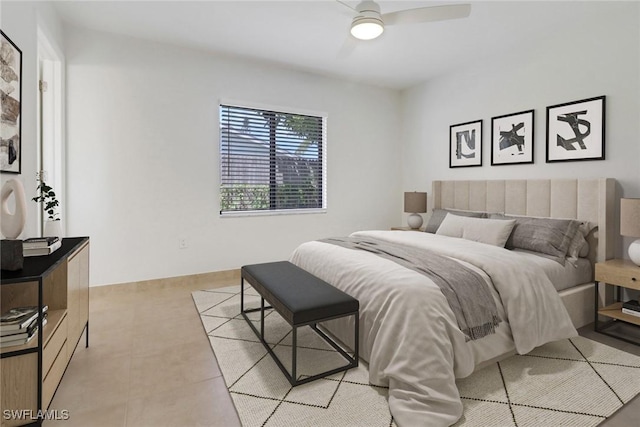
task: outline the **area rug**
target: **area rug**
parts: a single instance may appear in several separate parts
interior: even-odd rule
[[[546,344],[523,356],[517,355],[489,366],[458,382],[465,412],[456,426],[597,426],[640,392],[640,357],[607,346],[581,337]],[[369,384],[367,366],[361,359],[360,367],[295,387],[291,386],[239,312],[240,300],[239,285],[225,288],[193,292],[193,298],[243,426],[395,426],[387,402],[387,389]],[[341,356],[330,347],[309,328],[299,328],[298,373],[308,375],[346,364]],[[287,367],[291,364],[291,329],[275,311],[269,310],[265,318],[265,339]],[[260,299],[251,287],[245,294],[245,308],[259,307]],[[259,325],[259,313],[252,313],[252,320]]]

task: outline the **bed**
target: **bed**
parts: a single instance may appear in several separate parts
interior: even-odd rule
[[[303,243],[293,252],[290,261],[360,300],[360,356],[369,362],[370,383],[389,387],[389,406],[396,423],[401,426],[422,425],[446,426],[455,423],[462,414],[462,406],[455,382],[488,363],[516,352],[523,354],[542,344],[576,335],[576,328],[593,321],[593,285],[591,281],[559,290],[565,279],[560,269],[556,275],[545,272],[544,261],[537,261],[528,254],[463,238],[428,233],[374,230],[354,233],[348,243],[337,244],[326,240]],[[513,216],[520,216],[576,219],[590,226],[585,238],[588,242],[587,264],[613,257],[613,209],[615,197],[615,181],[611,179],[587,180],[439,181],[433,181],[432,203],[433,209],[450,209],[510,215],[507,221],[514,222]],[[462,270],[482,280],[482,290],[495,305],[495,315],[499,318],[490,332],[472,337],[460,327],[460,313],[434,276],[425,275],[420,268],[413,268],[375,253],[349,247],[354,241],[358,244],[374,242],[385,247],[406,248],[419,263],[422,255],[454,263],[456,268],[447,267],[447,271]],[[350,320],[336,320],[323,325],[342,342],[352,342]],[[484,223],[499,226],[500,219],[487,219]]]

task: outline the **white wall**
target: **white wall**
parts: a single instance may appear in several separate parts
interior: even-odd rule
[[[25,2],[3,1],[0,7],[0,18],[2,30],[22,50],[22,84],[21,137],[22,147],[21,174],[1,174],[0,179],[2,186],[7,180],[15,178],[21,181],[25,189],[27,204],[27,219],[23,233],[18,238],[22,239],[39,235],[38,210],[38,205],[30,199],[36,195],[37,148],[38,140],[37,108],[38,84],[38,28],[46,36],[58,54],[62,57],[63,53],[62,44],[63,40],[61,23],[52,5],[45,2]]]
[[[639,145],[640,115],[639,3],[605,4],[579,2],[580,7],[591,7],[585,18],[543,40],[533,40],[527,45],[402,92],[402,97],[395,91],[355,84],[257,62],[221,56],[75,28],[67,28],[64,50],[68,66],[67,235],[89,235],[92,240],[92,285],[108,284],[236,268],[242,264],[286,258],[299,242],[369,228],[383,228],[402,224],[402,191],[430,190],[432,179],[481,179],[613,176],[619,180],[620,196],[640,197]],[[218,201],[217,100],[225,98],[329,112],[328,165],[328,214],[318,215],[275,216],[252,218],[220,218]],[[607,161],[544,164],[545,106],[600,95],[607,95]],[[44,26],[59,46],[60,24],[49,4],[2,2],[2,27],[24,51],[24,85],[23,128],[25,147],[22,179],[29,195],[35,193],[36,83],[37,26]],[[491,117],[532,108],[536,109],[535,165],[490,167],[488,142]],[[448,169],[448,125],[484,118],[484,167]],[[35,206],[30,202],[28,225],[23,237],[37,234]],[[178,249],[178,237],[187,237],[188,249]],[[2,182],[13,176],[2,174]],[[405,133],[398,139],[398,127]]]
[[[68,234],[91,236],[91,285],[109,284],[237,268],[245,264],[286,259],[299,243],[368,228],[387,228],[401,221],[400,153],[397,132],[399,121],[399,92],[360,85],[260,63],[70,27],[66,34],[68,125]],[[328,213],[320,214],[219,218],[218,103],[220,98],[239,100],[328,113]],[[178,238],[186,236],[189,248],[179,249]]]
[[[430,190],[432,180],[451,179],[509,179],[614,177],[619,181],[619,196],[640,198],[640,4],[636,2],[614,3],[576,2],[576,21],[552,36],[478,63],[467,65],[460,71],[443,76],[404,91],[402,95],[403,139],[403,184],[405,188],[421,184]],[[606,94],[606,160],[556,163],[545,164],[546,106],[593,97]],[[490,147],[491,117],[535,109],[534,164],[491,166]],[[483,167],[449,169],[449,125],[483,119]],[[619,238],[618,257],[623,253],[623,242]]]

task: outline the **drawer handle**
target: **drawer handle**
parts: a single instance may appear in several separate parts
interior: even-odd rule
[[[630,279],[635,282],[637,280],[635,279],[637,278],[633,277]]]

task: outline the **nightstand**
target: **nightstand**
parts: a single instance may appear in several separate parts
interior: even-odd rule
[[[410,231],[416,231],[423,232],[425,231],[425,227],[424,226],[417,229],[413,229],[409,227],[391,227],[391,230]]]
[[[631,339],[619,332],[614,334],[609,331],[610,328],[618,325],[620,321],[635,325],[640,327],[640,317],[623,313],[622,308],[621,294],[622,288],[640,290],[640,267],[628,260],[620,259],[613,259],[603,262],[595,263],[595,295],[596,299],[595,306],[595,331],[608,335],[636,344],[640,345],[640,341]],[[617,289],[617,302],[602,308],[598,309],[598,293],[600,282],[607,286],[615,286]],[[606,322],[600,323],[598,316],[604,316],[610,319]]]

